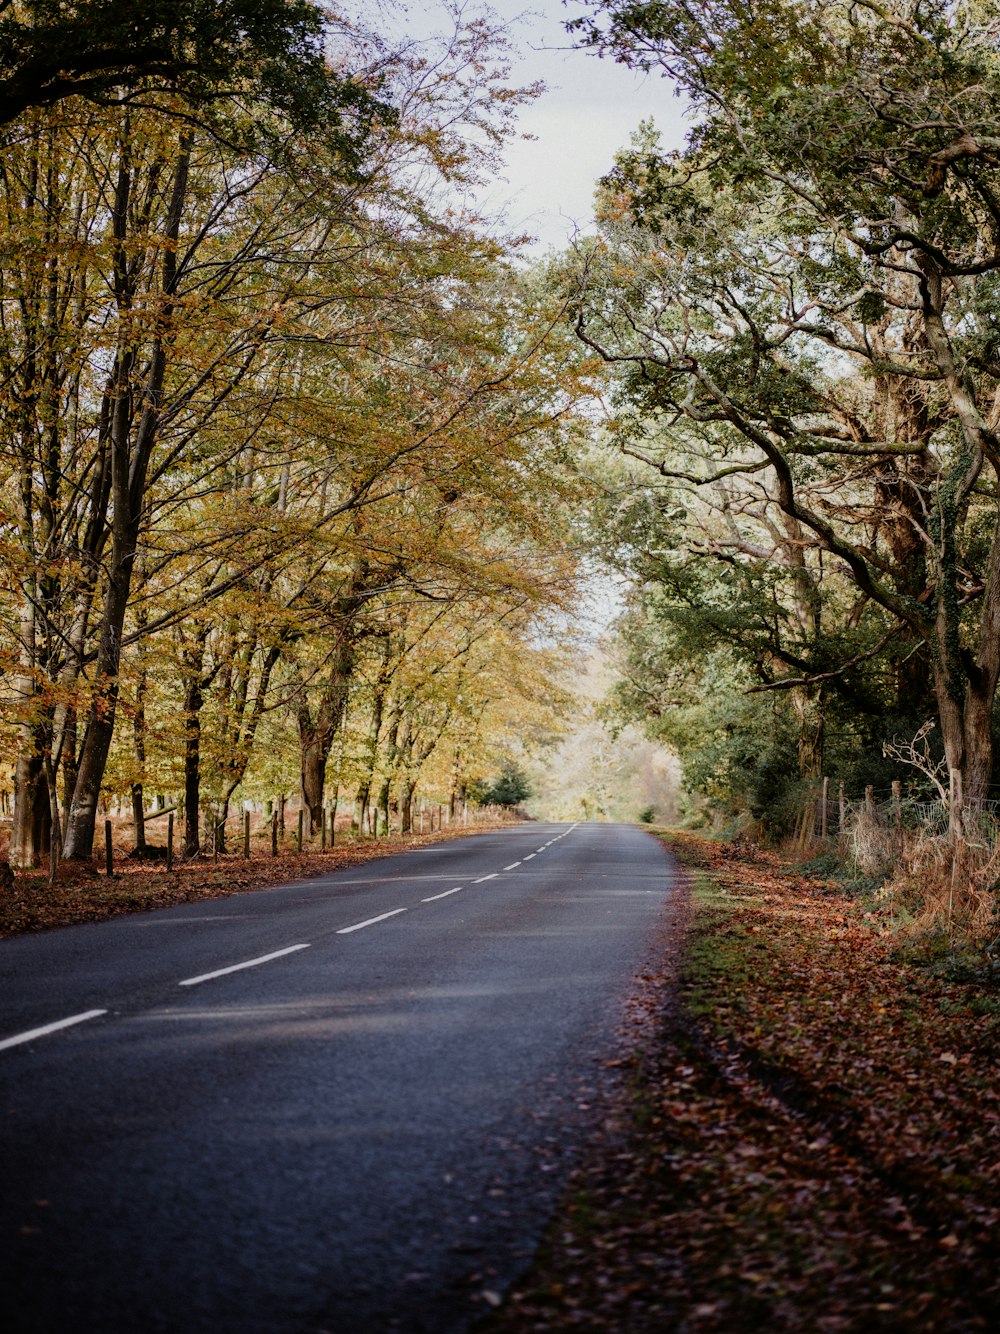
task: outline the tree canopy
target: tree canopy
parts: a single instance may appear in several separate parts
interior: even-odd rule
[[[370,118],[376,108],[388,115],[389,105],[377,103],[363,72],[332,67],[326,47],[335,38],[335,23],[314,0],[151,0],[140,7],[122,0],[9,0],[0,7],[0,123],[10,122],[31,107],[47,106],[73,95],[113,103],[157,93],[174,94],[203,116],[223,112],[225,102],[260,103],[301,129],[333,128],[346,131],[339,136],[341,149],[356,158],[355,121]]]
[[[784,568],[782,610],[758,651],[768,685],[815,694],[847,679],[862,657],[889,653],[900,665],[899,687],[912,698],[932,693],[949,766],[963,775],[969,796],[986,796],[993,774],[992,720],[1000,662],[1000,537],[996,504],[1000,457],[994,408],[1000,370],[996,354],[1000,139],[995,39],[988,10],[977,4],[772,3],[749,10],[734,0],[693,0],[682,5],[598,3],[585,27],[588,40],[627,61],[667,72],[691,100],[696,124],[682,153],[665,153],[647,129],[605,180],[602,232],[578,250],[578,334],[620,371],[621,443],[656,469],[675,500],[699,515],[682,543],[729,567],[722,584],[743,589],[751,566],[773,585]]]
[[[4,387],[0,526],[10,578],[2,594],[0,656],[16,770],[11,862],[30,868],[51,850],[88,860],[100,807],[130,798],[140,846],[148,792],[177,793],[189,857],[218,839],[237,793],[298,790],[315,831],[334,791],[352,786],[357,825],[409,824],[416,786],[426,780],[453,803],[487,759],[508,696],[557,693],[543,640],[546,616],[567,604],[575,575],[569,503],[580,491],[571,461],[577,406],[593,389],[556,299],[449,194],[486,171],[524,93],[504,82],[504,36],[481,21],[459,24],[434,50],[382,50],[378,89],[393,114],[369,117],[364,138],[346,143],[314,105],[312,128],[279,95],[279,74],[308,101],[310,77],[329,77],[318,10],[280,5],[268,46],[234,6],[210,7],[237,46],[187,51],[202,83],[185,85],[185,69],[147,69],[113,95],[48,96],[9,123],[0,175],[0,229],[8,262],[0,279],[0,358]],[[341,68],[367,70],[378,42],[344,29]],[[175,41],[202,8],[163,9],[164,40]],[[39,9],[35,17],[75,23],[113,6]],[[267,135],[221,133],[215,97],[233,128],[267,115]],[[371,111],[368,80],[337,76],[358,110]],[[509,662],[505,676],[485,667],[494,657]],[[269,89],[275,94],[263,112],[253,101]]]

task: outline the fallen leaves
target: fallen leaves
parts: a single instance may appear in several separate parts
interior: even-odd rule
[[[354,840],[339,836],[336,848],[320,851],[307,848],[300,854],[287,845],[280,848],[278,857],[270,857],[269,847],[258,847],[248,860],[238,853],[198,858],[186,864],[178,862],[170,873],[154,862],[130,859],[116,849],[116,873],[112,879],[96,872],[94,864],[61,863],[56,883],[50,887],[43,873],[18,874],[7,889],[0,888],[0,938],[50,928],[91,921],[266,888],[368,862],[374,859],[499,827],[485,821],[432,834]]]
[[[899,959],[880,922],[832,886],[808,881],[759,849],[746,856],[687,834],[678,850],[694,875],[694,911],[681,958],[665,949],[658,977],[647,977],[645,993],[656,998],[660,1022],[622,1084],[620,1116],[629,1130],[597,1141],[590,1161],[575,1174],[569,1196],[536,1265],[488,1325],[498,1333],[561,1329],[737,1334],[765,1328],[789,1331],[970,1331],[996,1327],[1000,1306],[995,1256],[1000,1246],[1000,1091],[997,1083],[1000,1007],[983,982],[949,980]]]

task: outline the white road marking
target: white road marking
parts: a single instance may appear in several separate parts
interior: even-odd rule
[[[482,877],[472,882],[474,884],[479,884],[497,877],[498,873],[492,873],[492,874]]]
[[[345,928],[338,930],[335,934],[348,934],[385,920],[408,910],[405,908],[400,908],[380,915]]]
[[[272,960],[309,947],[308,943],[295,945],[243,962],[178,982],[180,986],[193,986],[226,975],[263,964]]]
[[[504,871],[508,871],[512,870],[521,865],[521,861],[515,861],[515,862],[503,868]]]
[[[60,1030],[108,1013],[105,1009],[93,1009],[52,1023],[29,1030],[4,1040],[0,1041],[0,1050],[4,1050],[48,1035]]]
[[[532,853],[533,854],[528,854],[524,859],[525,861],[530,860],[534,858],[536,854]]]
[[[463,886],[459,886],[439,894],[422,899],[421,902],[425,903],[435,901],[451,895],[461,890]]]

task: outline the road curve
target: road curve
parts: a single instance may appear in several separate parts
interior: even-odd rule
[[[607,1056],[628,985],[672,884],[672,866],[658,841],[629,826],[530,824],[421,849],[286,887],[0,942],[0,1153],[4,1164],[0,1224],[0,1314],[8,1331],[86,1334],[301,1334],[463,1330],[491,1291],[503,1289],[530,1255],[568,1162],[597,1063]]]

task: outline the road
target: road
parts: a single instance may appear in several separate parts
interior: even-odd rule
[[[580,1134],[602,1057],[608,1058],[627,988],[673,880],[669,860],[657,840],[629,826],[529,824],[416,850],[303,883],[0,942],[0,1289],[5,1329],[46,1334],[300,1334],[462,1330],[530,1256]]]

